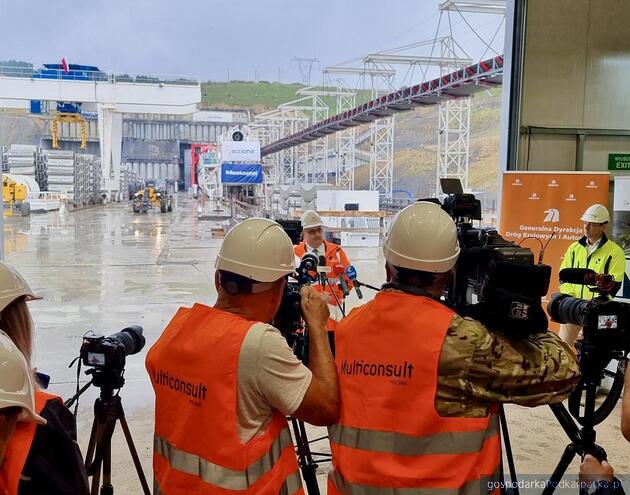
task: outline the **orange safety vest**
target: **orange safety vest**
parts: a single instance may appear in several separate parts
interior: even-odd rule
[[[285,495],[303,494],[297,461],[286,418],[277,411],[264,433],[243,445],[237,435],[237,371],[241,345],[253,322],[229,313],[196,303],[192,308],[181,308],[148,353],[145,363],[156,395],[153,463],[154,473],[154,494],[168,495],[179,494],[237,494]]]
[[[3,495],[13,495],[17,494],[22,472],[24,468],[35,435],[37,424],[33,422],[27,422],[21,421],[17,423],[15,431],[8,444],[5,455],[4,461],[0,470],[0,493]],[[49,400],[62,400],[58,396],[38,390],[35,393],[35,405],[36,413],[40,414]]]
[[[338,286],[338,276],[334,274],[334,267],[340,263],[344,269],[351,264],[343,248],[337,244],[324,242],[326,265],[330,268],[330,272],[326,274],[328,282],[324,288],[319,281],[312,284],[314,288],[320,292],[325,292],[329,294],[329,304],[333,305],[337,305],[337,300],[341,303],[344,297],[343,292]],[[306,252],[306,246],[304,240],[297,245],[294,245],[294,252],[297,257],[301,259]],[[353,288],[352,282],[347,279],[344,274],[349,289]]]
[[[486,493],[496,491],[490,483],[495,481],[500,459],[500,442],[496,410],[484,418],[440,417],[435,408],[438,368],[442,345],[454,313],[434,300],[401,292],[389,291],[378,293],[373,301],[353,310],[349,316],[338,324],[336,334],[336,362],[339,375],[341,412],[338,423],[329,428],[333,465],[328,482],[328,494],[373,495],[398,493],[395,489],[434,490],[447,493]]]

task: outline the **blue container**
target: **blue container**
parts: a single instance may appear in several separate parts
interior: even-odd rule
[[[42,101],[40,100],[31,100],[30,103],[30,113],[35,114],[42,114]]]

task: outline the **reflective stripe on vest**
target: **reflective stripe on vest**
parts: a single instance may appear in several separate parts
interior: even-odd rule
[[[301,479],[299,471],[295,471],[295,472],[288,476],[285,480],[278,493],[278,495],[294,495],[301,491],[302,487],[301,483]],[[153,495],[165,495],[162,491],[159,484],[158,480],[154,479]]]
[[[234,470],[224,467],[201,458],[196,455],[177,449],[164,439],[157,436],[154,439],[154,451],[167,459],[172,468],[200,478],[206,483],[229,490],[245,490],[273,468],[285,448],[292,445],[291,435],[288,428],[284,428],[273,442],[266,454],[242,471]]]
[[[336,424],[329,427],[330,441],[346,447],[377,452],[390,453],[403,456],[409,456],[443,454],[460,454],[476,452],[485,440],[499,433],[498,418],[495,414],[486,430],[458,432],[442,432],[420,437],[398,433],[355,428]]]
[[[336,493],[343,495],[478,495],[491,493],[497,490],[498,473],[492,476],[483,477],[479,479],[467,483],[459,489],[443,488],[398,488],[371,486],[360,484],[348,483],[338,471],[334,470],[328,474],[329,488],[328,495],[332,495]]]

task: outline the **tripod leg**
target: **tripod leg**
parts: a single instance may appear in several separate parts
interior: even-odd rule
[[[504,407],[500,405],[499,412],[500,428],[502,434],[510,473],[511,481],[513,487],[509,492],[515,495],[519,495],[518,483],[511,444],[507,424]],[[500,481],[504,481],[503,474],[502,472]],[[501,471],[503,471],[503,467],[501,462]]]
[[[92,477],[91,489],[90,494],[93,495],[98,495],[99,492],[100,478],[101,471],[99,466],[99,468],[94,474]]]
[[[98,495],[100,482],[101,468],[101,464],[95,465],[93,464],[94,454],[101,444],[103,432],[103,425],[99,422],[98,417],[95,415],[92,427],[86,455],[85,464],[86,473],[89,467],[91,472],[93,473],[90,488],[90,495]],[[94,466],[97,469],[94,471]]]
[[[111,440],[104,448],[102,464],[103,480],[102,487],[101,485],[100,495],[113,495],[114,491],[111,482]]]
[[[294,418],[291,418],[297,453],[298,461],[306,487],[308,495],[320,495],[319,487],[317,483],[316,472],[317,465],[313,461],[309,446],[304,423]]]
[[[134,463],[136,470],[142,486],[143,492],[146,495],[150,495],[150,490],[138,456],[128,425],[125,418],[123,413],[119,419]],[[122,404],[121,409],[122,411]]]
[[[565,449],[558,464],[555,469],[541,495],[551,495],[554,491],[573,459],[578,453],[577,445],[574,443],[570,443]]]
[[[98,434],[99,435],[97,418],[95,416],[92,426],[86,455],[85,464],[86,469],[92,462],[94,453],[96,446]]]

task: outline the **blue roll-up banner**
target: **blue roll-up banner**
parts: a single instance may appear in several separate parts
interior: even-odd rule
[[[242,164],[222,163],[221,168],[221,182],[226,185],[259,184],[263,183],[263,170],[261,164]]]

